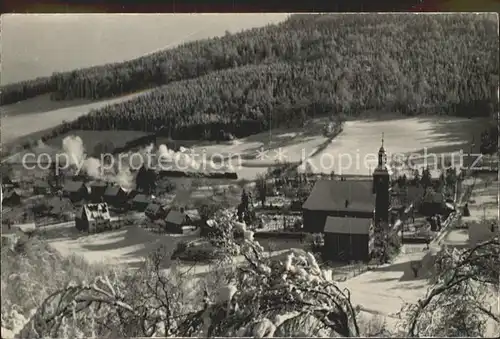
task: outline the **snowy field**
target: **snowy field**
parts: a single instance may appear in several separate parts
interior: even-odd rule
[[[185,240],[193,240],[197,238],[198,234],[186,235],[172,235],[156,234],[148,231],[136,226],[131,226],[119,230],[104,232],[99,234],[83,235],[73,228],[60,229],[52,233],[48,241],[51,246],[64,256],[75,255],[80,256],[90,263],[101,263],[117,265],[126,264],[131,267],[135,267],[144,260],[146,256],[162,246],[164,246],[173,252],[178,242]]]
[[[460,161],[459,151],[470,152],[470,144],[474,136],[475,140],[480,140],[479,135],[484,126],[484,119],[467,119],[432,117],[426,118],[418,118],[403,118],[387,120],[373,120],[347,121],[343,131],[324,151],[310,159],[311,171],[318,173],[330,173],[332,170],[339,174],[354,175],[369,175],[375,167],[377,162],[377,153],[381,144],[382,134],[384,134],[384,147],[387,153],[388,159],[407,159],[411,155],[410,162],[419,167],[424,166],[427,158],[427,164],[432,167],[437,158],[438,163],[445,162],[452,159],[455,164]]]
[[[426,274],[422,274],[418,278],[414,278],[411,268],[411,261],[422,260],[427,252],[422,250],[426,245],[404,245],[402,252],[394,262],[366,272],[338,284],[343,288],[348,288],[351,293],[351,297],[353,305],[358,305],[367,313],[382,316],[387,321],[387,325],[393,330],[397,330],[397,327],[399,319],[397,315],[405,303],[414,303],[424,296],[429,286],[426,279]]]
[[[223,158],[229,161],[240,177],[251,180],[259,174],[264,172],[277,161],[295,163],[308,159],[299,169],[317,173],[330,173],[333,169],[337,174],[356,175],[369,175],[377,164],[377,153],[384,133],[384,145],[389,159],[402,160],[410,163],[412,168],[421,168],[429,164],[431,170],[442,165],[446,166],[449,160],[458,168],[464,160],[460,154],[467,154],[471,151],[470,144],[475,139],[473,153],[477,151],[480,133],[484,127],[484,119],[469,119],[434,117],[418,118],[377,119],[353,121],[346,121],[343,132],[329,143],[325,150],[314,153],[329,140],[322,134],[322,126],[326,123],[326,119],[318,119],[308,128],[301,130],[274,130],[270,133],[262,133],[228,143],[213,145],[201,145],[192,148],[196,154],[204,154],[208,158],[218,159]],[[267,151],[259,154],[262,149]]]
[[[128,101],[148,91],[144,91],[133,94],[113,99],[94,102],[82,100],[71,102],[54,102],[50,101],[49,96],[45,95],[26,100],[15,104],[2,106],[2,122],[1,131],[3,144],[9,142],[21,137],[25,136],[52,128],[60,124],[64,121],[72,121],[83,115],[86,115],[90,110],[102,108],[108,105]]]

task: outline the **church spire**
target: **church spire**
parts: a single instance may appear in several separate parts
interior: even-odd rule
[[[384,147],[384,133],[382,133],[381,144],[378,155],[378,167],[381,168],[385,168],[386,164],[386,155]]]

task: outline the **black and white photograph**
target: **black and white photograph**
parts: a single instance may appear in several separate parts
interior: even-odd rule
[[[1,338],[240,337],[500,337],[500,273],[498,141],[499,87],[499,14],[485,13],[373,13],[131,14],[10,14],[1,16]]]

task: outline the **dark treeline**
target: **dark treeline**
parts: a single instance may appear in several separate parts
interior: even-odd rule
[[[6,85],[2,86],[0,95],[1,97],[0,101],[0,105],[6,105],[14,103],[38,96],[56,91],[57,88],[54,77],[40,77],[35,79]]]
[[[477,86],[481,88],[468,90],[486,92],[498,73],[496,22],[484,16],[466,15],[427,16],[389,15],[373,15],[297,15],[282,24],[249,30],[238,34],[194,42],[127,62],[111,64],[63,73],[56,73],[52,77],[4,87],[2,95],[2,103],[6,104],[41,93],[53,92],[53,98],[58,100],[79,98],[98,99],[116,96],[177,81],[199,77],[213,71],[234,68],[239,66],[281,62],[309,62],[319,58],[332,57],[333,61],[324,66],[336,70],[341,67],[356,73],[359,66],[366,67],[384,50],[391,60],[392,65],[406,77],[411,72],[419,73],[425,80],[430,72],[441,72],[441,80],[431,84],[431,92],[437,86],[448,87],[448,82],[453,81],[453,77],[464,77],[471,82],[468,87]],[[459,100],[464,98],[431,98],[430,102]],[[477,93],[471,93],[472,97],[478,97]],[[403,87],[406,79],[402,78]]]

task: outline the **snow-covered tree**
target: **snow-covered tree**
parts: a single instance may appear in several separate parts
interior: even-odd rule
[[[424,336],[461,337],[480,337],[491,336],[498,337],[500,329],[500,317],[493,304],[498,299],[500,270],[500,247],[499,238],[495,237],[470,249],[464,250],[455,249],[451,250],[446,248],[437,254],[434,265],[435,282],[424,298],[414,305],[408,305],[401,311],[407,316],[403,324],[407,329],[409,337]]]
[[[301,251],[289,253],[283,260],[268,258],[244,223],[233,222],[229,215],[220,214],[213,222],[215,227],[222,229],[219,246],[229,249],[228,258],[235,254],[234,249],[245,256],[246,262],[243,266],[228,265],[232,269],[215,272],[219,279],[218,288],[208,288],[206,284],[203,289],[191,287],[191,298],[188,304],[181,287],[194,279],[175,272],[175,265],[166,276],[162,267],[165,257],[158,252],[148,260],[144,267],[134,275],[120,280],[103,276],[90,283],[71,284],[49,296],[21,332],[19,336],[33,338],[71,336],[79,337],[97,335],[101,337],[117,336],[251,336],[260,337],[277,335],[282,336],[300,335],[309,336],[358,336],[359,332],[355,311],[350,302],[349,292],[340,289],[331,277],[331,272],[321,269],[312,254]],[[67,333],[67,328],[72,329],[71,333]]]

